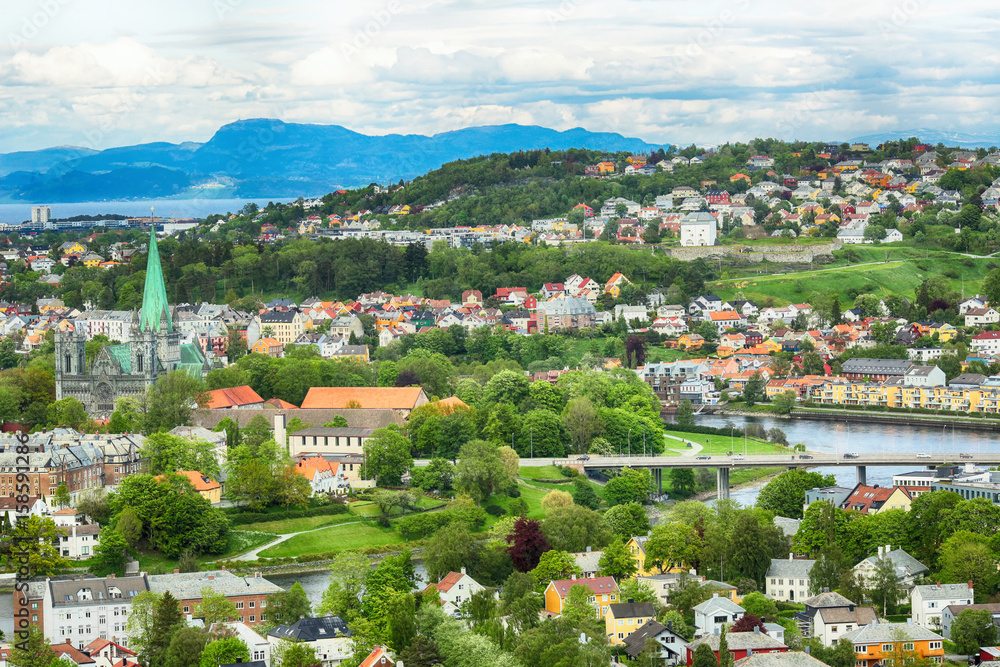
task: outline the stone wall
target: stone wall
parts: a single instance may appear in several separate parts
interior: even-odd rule
[[[833,251],[841,249],[843,243],[839,240],[831,240],[829,244],[794,246],[776,244],[772,245],[734,246],[711,246],[670,248],[666,250],[668,256],[684,261],[691,261],[701,258],[734,257],[752,262],[768,261],[778,263],[809,263],[822,256],[831,256]]]

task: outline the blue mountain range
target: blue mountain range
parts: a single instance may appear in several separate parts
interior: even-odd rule
[[[581,128],[559,131],[537,126],[507,125],[473,127],[432,135],[364,135],[337,125],[295,124],[273,119],[254,119],[225,124],[207,143],[152,143],[98,150],[64,146],[34,151],[0,154],[0,199],[49,203],[156,198],[318,196],[337,189],[363,186],[373,182],[385,184],[422,175],[450,161],[495,153],[548,148],[554,150],[578,148],[606,151],[650,152],[662,146],[612,133],[591,132]]]

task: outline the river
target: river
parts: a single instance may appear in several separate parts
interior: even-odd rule
[[[67,203],[50,204],[52,218],[66,218],[82,215],[118,214],[133,217],[145,217],[149,215],[151,207],[155,208],[155,215],[159,217],[183,219],[202,219],[213,214],[238,213],[246,203],[255,203],[262,208],[272,201],[276,203],[287,203],[295,200],[290,198],[259,198],[255,199],[166,199]],[[40,204],[23,203],[11,204],[0,204],[0,223],[19,224],[30,219],[32,206]]]
[[[696,420],[699,425],[724,428],[730,423],[740,428],[749,423],[761,424],[765,429],[778,428],[785,432],[789,444],[803,443],[809,451],[839,454],[846,452],[925,452],[933,454],[955,454],[964,451],[974,452],[995,451],[999,441],[994,433],[986,431],[954,430],[946,426],[936,427],[866,422],[836,422],[801,419],[786,419],[762,416],[722,415],[697,415]],[[867,471],[867,483],[883,486],[891,485],[892,475],[914,469],[910,467],[868,466]],[[839,486],[853,487],[856,483],[854,467],[815,467],[816,472],[834,475]],[[730,498],[744,505],[752,505],[756,500],[760,486],[732,490]],[[739,443],[734,443],[735,451],[742,451]]]

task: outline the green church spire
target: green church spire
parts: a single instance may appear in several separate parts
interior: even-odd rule
[[[141,313],[139,327],[141,331],[161,332],[161,318],[166,317],[166,331],[172,331],[172,325],[162,269],[156,241],[155,228],[151,220],[151,232]]]

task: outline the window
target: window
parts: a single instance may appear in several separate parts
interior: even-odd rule
[[[914,649],[914,644],[911,642],[906,642],[903,647],[904,651],[913,651]]]
[[[251,623],[255,622],[255,617],[254,615],[250,615],[249,619]]]
[[[39,603],[35,602],[31,604],[31,609],[36,610],[38,609],[38,604]]]
[[[855,653],[858,654],[862,654],[866,652],[866,647],[863,645],[856,645],[854,648]]]
[[[32,620],[33,622],[37,622],[38,620],[38,616],[37,614],[33,614],[32,616]]]
[[[892,652],[893,648],[892,644],[883,644],[882,647],[882,651],[883,653],[887,653]]]
[[[190,608],[189,606],[185,606],[183,609],[183,610],[185,614],[190,613]],[[117,611],[116,609],[116,614],[114,615],[117,615]]]
[[[622,632],[618,633],[618,637],[619,639],[623,639],[624,637],[624,633],[620,633]]]
[[[929,648],[930,650],[941,649],[942,647],[942,642],[940,641],[933,641],[929,643]]]
[[[835,625],[831,627],[831,631],[834,632],[838,632],[838,626]]]
[[[715,616],[713,620],[714,620],[715,623],[726,623],[729,619],[725,616]]]
[[[235,603],[235,608],[239,610],[243,609],[244,607],[244,603],[242,602],[239,602]]]
[[[249,604],[249,608],[253,609],[254,607],[255,609],[255,601],[250,601]]]

